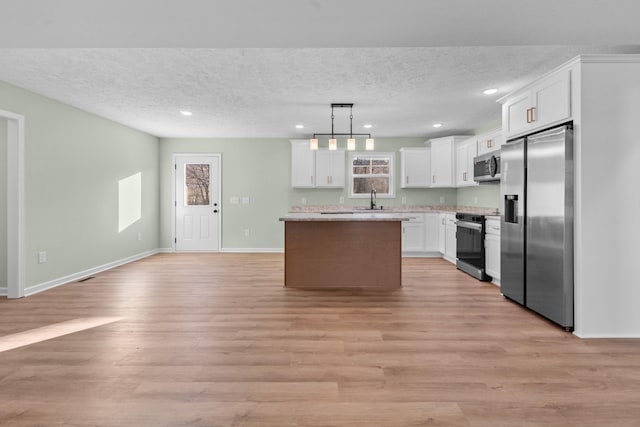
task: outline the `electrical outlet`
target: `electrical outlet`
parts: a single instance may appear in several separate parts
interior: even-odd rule
[[[339,204],[344,204],[344,196],[340,196],[339,200]]]
[[[40,251],[38,254],[38,262],[39,264],[46,263],[47,261],[47,252],[45,251]]]
[[[138,241],[142,241],[142,233],[138,233]]]
[[[302,205],[306,205],[307,204],[307,200],[306,197],[302,197],[301,202]]]
[[[406,205],[407,201],[406,196],[402,196],[402,204],[405,205]]]
[[[249,237],[250,235],[250,230],[251,229],[248,228],[244,229],[244,235],[245,237]]]
[[[445,198],[444,196],[440,196],[439,200],[440,204],[444,204],[445,202]]]

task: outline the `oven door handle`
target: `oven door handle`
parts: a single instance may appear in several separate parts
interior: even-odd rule
[[[482,225],[480,224],[462,221],[458,220],[457,222],[457,226],[460,227],[474,230],[478,231],[482,231]]]

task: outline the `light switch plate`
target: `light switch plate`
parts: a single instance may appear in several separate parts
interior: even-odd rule
[[[230,204],[239,204],[239,197],[235,196],[231,196],[229,200]]]
[[[39,264],[46,263],[47,261],[47,252],[45,251],[40,251],[38,254],[38,262]]]
[[[250,204],[250,197],[246,196],[243,196],[242,199],[242,204]]]

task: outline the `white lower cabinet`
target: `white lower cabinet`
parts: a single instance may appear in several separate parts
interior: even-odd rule
[[[425,231],[424,214],[420,213],[404,214],[402,216],[409,219],[406,221],[402,221],[402,253],[421,253],[425,251]]]
[[[488,219],[486,220],[485,249],[485,269],[487,274],[492,277],[494,282],[499,283],[500,277],[500,220]]]
[[[446,214],[445,244],[444,258],[452,263],[456,263],[456,231],[457,227],[456,223],[455,214]]]
[[[439,251],[447,261],[454,263],[456,262],[456,223],[455,214],[441,213],[439,216],[438,232],[439,230]]]
[[[439,241],[440,213],[424,213],[425,221],[424,220],[425,227],[425,252],[433,254],[439,251],[440,245]]]

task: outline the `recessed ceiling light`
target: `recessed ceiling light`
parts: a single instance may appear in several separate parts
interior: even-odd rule
[[[441,123],[436,123],[432,125],[435,128],[439,128],[443,126],[443,124]]]
[[[365,124],[363,127],[367,129],[373,128],[372,127],[372,125],[370,124]]]
[[[303,129],[304,127],[304,125],[302,124],[297,124],[295,127],[298,129]]]
[[[180,111],[181,114],[185,116],[191,116],[192,114],[192,112],[183,110],[184,111]]]
[[[498,89],[494,88],[490,88],[483,91],[483,94],[487,95],[491,95],[497,93]]]

